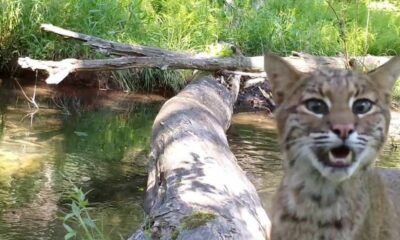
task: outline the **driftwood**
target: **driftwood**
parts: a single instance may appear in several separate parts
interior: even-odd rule
[[[130,240],[150,238],[155,239],[237,239],[241,240],[260,239],[267,239],[270,223],[268,218],[255,189],[237,163],[236,159],[230,150],[225,133],[230,124],[232,109],[239,89],[239,78],[234,78],[232,95],[226,87],[220,84],[211,77],[203,77],[199,80],[194,81],[177,95],[166,102],[161,109],[156,118],[153,126],[150,159],[150,166],[145,203],[145,209],[148,215],[148,219],[141,229],[131,236]]]
[[[238,56],[223,58],[210,57],[188,53],[180,53],[152,47],[136,46],[119,43],[80,33],[75,32],[48,24],[42,24],[41,29],[45,31],[54,33],[67,38],[72,38],[81,41],[100,52],[121,57],[111,59],[89,60],[66,59],[61,61],[44,61],[27,58],[21,58],[17,61],[22,68],[46,71],[49,76],[46,82],[50,84],[56,84],[62,81],[69,73],[83,71],[113,70],[130,68],[191,69],[196,69],[210,71],[225,70],[255,72],[263,72],[263,56],[250,57]],[[328,57],[314,56],[298,53],[291,56],[284,58],[301,71],[308,72],[320,66],[339,68],[344,68],[349,66],[370,69],[382,64],[387,61],[390,57],[378,57],[374,56],[352,57],[348,63],[344,57]]]

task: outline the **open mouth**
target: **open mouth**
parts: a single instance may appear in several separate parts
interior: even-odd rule
[[[332,149],[328,152],[328,156],[321,159],[322,162],[326,165],[331,167],[340,168],[345,168],[350,166],[353,162],[353,152],[347,146],[343,145]]]

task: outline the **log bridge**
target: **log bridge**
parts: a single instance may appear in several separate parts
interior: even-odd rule
[[[231,90],[219,83],[211,76],[203,76],[190,84],[178,94],[165,103],[155,119],[152,131],[151,152],[149,157],[150,163],[145,202],[145,209],[148,216],[145,224],[129,240],[146,239],[146,235],[154,239],[256,239],[268,239],[270,222],[255,188],[238,165],[235,157],[230,150],[225,132],[230,125],[233,108],[239,89],[239,78],[232,79]]]

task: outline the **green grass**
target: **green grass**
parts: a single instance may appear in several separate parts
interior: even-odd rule
[[[253,9],[244,12],[242,19],[234,29],[234,33],[230,30],[224,34],[248,53],[253,54],[261,54],[264,49],[285,54],[294,51],[301,51],[318,55],[334,55],[340,52],[344,54],[344,45],[341,37],[338,19],[326,1],[317,0],[287,1],[269,1],[265,7],[257,11]],[[381,55],[398,53],[400,49],[399,28],[400,19],[399,10],[395,12],[386,9],[378,10],[368,6],[370,1],[331,1],[334,8],[340,20],[345,22],[344,26],[347,39],[348,51],[349,55],[357,55],[370,54]]]
[[[201,0],[197,1],[173,0],[70,0],[63,1],[49,0],[0,0],[0,40],[2,61],[7,60],[12,56],[27,55],[35,58],[58,59],[66,57],[92,57],[93,53],[79,44],[69,41],[65,41],[51,34],[40,32],[39,27],[40,23],[50,23],[77,31],[120,42],[157,46],[174,50],[191,51],[205,51],[208,46],[218,41],[227,41],[240,47],[244,53],[251,55],[260,54],[267,49],[282,53],[293,51],[304,51],[315,54],[331,55],[343,51],[336,16],[324,0],[269,0],[266,5],[258,9],[253,8],[249,0],[235,1],[235,6],[229,6],[222,0]],[[380,9],[373,7],[368,8],[370,1],[362,0],[345,1],[332,1],[333,6],[341,19],[345,20],[350,54],[393,54],[400,51],[400,10]]]
[[[126,70],[113,71],[111,80],[115,83],[116,87],[126,92],[135,91],[140,91],[151,92],[155,90],[164,90],[165,93],[172,92],[177,92],[185,86],[186,80],[190,75],[191,71],[184,71],[152,69],[126,69]]]
[[[346,52],[350,55],[359,55],[372,54],[377,55],[398,54],[400,50],[400,4],[394,0],[378,3],[367,0],[343,0],[331,1],[337,16],[327,3],[327,0],[268,0],[265,5],[255,8],[253,3],[257,0],[236,0],[232,5],[223,0],[200,0],[196,1],[178,0],[68,0],[64,1],[52,0],[0,0],[0,72],[6,70],[7,63],[20,56],[27,56],[43,59],[59,59],[67,57],[84,58],[100,57],[96,53],[74,41],[65,41],[52,34],[40,32],[39,27],[40,23],[51,23],[62,27],[112,40],[133,44],[156,46],[173,50],[198,52],[205,51],[212,45],[219,41],[229,42],[239,47],[245,55],[259,55],[268,50],[286,55],[292,51],[301,51],[318,55],[333,55]],[[339,28],[339,20],[345,23]],[[181,83],[174,83],[175,87]],[[345,33],[342,37],[341,30]]]

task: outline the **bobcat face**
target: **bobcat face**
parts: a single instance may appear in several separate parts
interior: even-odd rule
[[[278,131],[282,148],[286,156],[286,168],[309,168],[317,170],[322,176],[332,181],[339,182],[351,177],[358,169],[366,169],[374,160],[386,138],[390,117],[390,90],[395,80],[391,74],[387,75],[388,69],[382,72],[382,67],[369,74],[360,74],[349,70],[327,69],[322,69],[310,74],[300,73],[282,59],[268,54],[265,58],[265,68],[272,85],[274,98],[279,105],[275,113],[278,126]]]
[[[335,181],[340,181],[349,177],[359,168],[370,165],[386,138],[390,114],[387,101],[384,94],[379,92],[378,86],[367,76],[344,70],[321,70],[299,80],[298,84],[290,89],[290,94],[281,104],[276,114],[283,147],[286,149],[289,160],[304,158],[325,177]],[[294,161],[289,164],[299,164]]]

